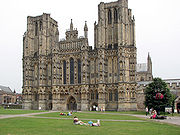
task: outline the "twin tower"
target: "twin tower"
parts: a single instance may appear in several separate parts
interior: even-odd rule
[[[119,1],[107,3],[101,2],[98,7],[98,23],[94,22],[94,50],[88,43],[88,28],[86,22],[84,28],[84,37],[78,37],[78,31],[73,26],[72,20],[71,19],[70,29],[65,33],[67,38],[59,42],[59,34],[57,22],[51,18],[49,14],[44,14],[40,16],[32,17],[27,17],[27,30],[24,35],[23,40],[23,89],[24,103],[23,105],[24,109],[62,110],[95,110],[95,108],[109,110],[123,111],[126,110],[137,110],[136,93],[136,60],[135,25],[135,20],[131,13],[131,9],[128,9],[128,0],[117,0]]]

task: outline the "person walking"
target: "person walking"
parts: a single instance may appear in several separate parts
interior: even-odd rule
[[[146,117],[148,114],[148,107],[146,107]]]

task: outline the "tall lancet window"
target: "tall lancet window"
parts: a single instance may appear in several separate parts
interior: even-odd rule
[[[108,15],[108,24],[112,24],[112,14],[110,9],[109,8]]]
[[[78,83],[81,83],[81,61],[82,60],[78,59]]]
[[[116,7],[114,10],[114,23],[118,23],[118,13]]]
[[[40,21],[40,32],[42,29],[42,21]]]
[[[63,81],[65,85],[66,83],[66,61],[64,59],[63,64]]]
[[[38,23],[36,21],[35,26],[35,36],[37,36],[38,32]]]
[[[74,59],[72,58],[70,58],[70,84],[74,84]]]
[[[116,90],[114,94],[114,100],[117,101],[118,101],[118,90]]]

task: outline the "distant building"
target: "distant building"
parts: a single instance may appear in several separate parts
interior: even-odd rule
[[[166,82],[167,85],[170,90],[171,93],[176,97],[175,104],[174,103],[175,107],[175,110],[180,111],[180,79],[165,79],[162,81]],[[137,88],[136,92],[137,90],[137,105],[139,110],[144,110],[145,107],[143,103],[144,103],[145,100],[144,91],[147,85],[153,81],[141,81],[139,82],[138,83]]]
[[[9,87],[3,86],[0,85],[0,104],[15,104],[16,102],[16,94],[13,92],[12,91]]]
[[[152,72],[152,63],[150,55],[148,53],[147,63],[139,63],[136,65],[137,75],[136,80],[137,78],[137,82],[144,81],[152,81],[153,77]]]

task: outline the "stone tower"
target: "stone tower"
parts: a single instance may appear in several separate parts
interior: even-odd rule
[[[95,47],[98,51],[99,67],[98,66],[99,72],[99,89],[104,89],[105,83],[118,83],[118,110],[127,110],[132,109],[136,110],[136,82],[135,77],[136,71],[135,67],[136,63],[136,53],[135,30],[135,20],[132,16],[131,9],[128,9],[128,0],[117,0],[119,1],[109,3],[105,3],[101,2],[98,7],[98,24],[95,23]],[[106,49],[113,50],[111,55],[106,54]],[[116,54],[112,54],[117,50]],[[108,66],[113,66],[112,69]],[[108,65],[107,69],[105,65]],[[106,79],[107,76],[109,80]],[[104,99],[101,100],[104,101]]]
[[[51,18],[49,14],[43,14],[43,15],[35,17],[27,17],[27,30],[24,35],[23,40],[23,92],[25,96],[24,99],[24,105],[25,109],[38,109],[38,107],[43,109],[47,109],[46,106],[46,99],[49,98],[48,92],[50,91],[49,87],[51,87],[52,83],[51,79],[52,75],[50,70],[52,70],[50,64],[52,61],[51,56],[52,52],[52,48],[55,47],[58,42],[59,35],[57,22],[53,19]]]
[[[152,75],[152,63],[151,58],[149,53],[148,52],[147,65],[147,70],[150,75]],[[150,80],[151,80],[151,79],[150,78]]]

